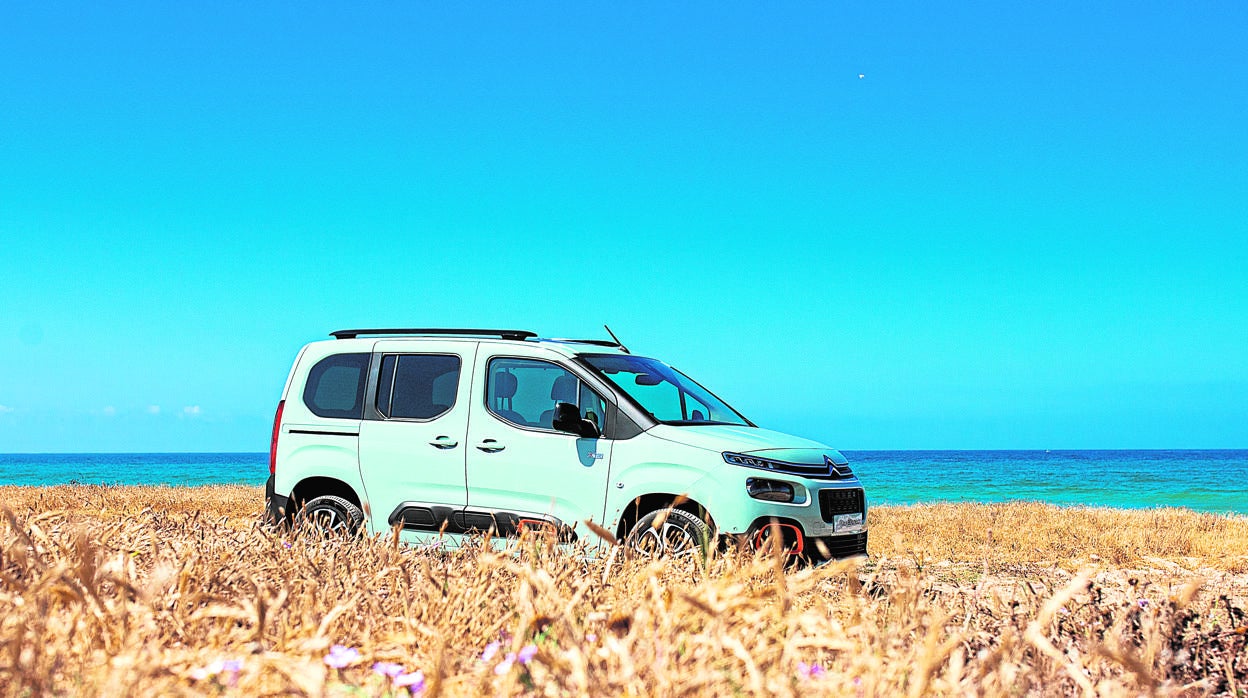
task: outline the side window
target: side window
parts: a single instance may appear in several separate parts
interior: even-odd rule
[[[607,403],[585,385],[574,375],[556,364],[537,360],[500,358],[491,360],[488,365],[487,406],[492,413],[505,420],[521,426],[553,430],[555,403],[562,402],[576,404],[581,408],[582,416],[592,420],[602,429]]]
[[[433,419],[449,411],[455,405],[461,365],[459,356],[450,355],[412,355],[387,355],[383,357],[379,379],[376,408],[381,414],[389,418],[427,420]]]
[[[370,355],[366,353],[332,355],[321,360],[309,371],[303,395],[304,403],[315,415],[328,418],[361,419],[363,411],[363,397]]]
[[[581,407],[582,417],[594,423],[598,428],[600,432],[605,430],[605,418],[607,410],[607,402],[582,382],[580,385],[579,400],[577,404]]]

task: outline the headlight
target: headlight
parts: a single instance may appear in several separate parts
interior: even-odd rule
[[[780,481],[760,478],[747,478],[746,485],[748,494],[753,498],[767,501],[786,502],[792,502],[794,498],[794,488],[792,484]]]
[[[737,453],[725,452],[723,455],[724,460],[730,464],[763,469],[774,469],[777,462],[766,459],[753,457]]]
[[[839,480],[851,478],[853,474],[844,458],[838,452],[836,461],[826,455],[822,455],[822,462],[814,463],[795,463],[730,452],[723,452],[722,456],[725,462],[735,465],[808,478]]]

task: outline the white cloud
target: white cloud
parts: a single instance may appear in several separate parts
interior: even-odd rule
[[[149,405],[146,409],[147,413],[154,415],[158,415],[161,411],[161,406],[152,404],[154,405]]]
[[[102,413],[105,416],[110,417],[115,416],[117,411],[115,407],[110,405],[103,408]]]
[[[201,408],[197,405],[183,407],[182,416],[187,417],[196,417],[200,416],[201,412]]]
[[[3,405],[0,405],[0,414],[15,412],[15,408]]]

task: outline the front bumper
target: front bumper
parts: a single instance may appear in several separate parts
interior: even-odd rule
[[[780,536],[780,548],[785,554],[801,558],[814,563],[820,563],[835,560],[867,556],[868,531],[864,529],[851,533],[826,536],[809,536],[799,521],[782,517],[766,517],[757,519],[744,538],[753,549],[767,549],[772,536]]]
[[[837,481],[814,480],[782,475],[770,475],[766,479],[792,485],[797,495],[792,503],[763,500],[751,497],[747,493],[747,481],[757,476],[743,468],[720,472],[699,482],[693,489],[707,491],[711,494],[708,506],[720,530],[726,533],[745,533],[761,519],[772,518],[793,520],[801,525],[804,535],[812,537],[840,536],[865,530],[868,502],[862,484],[856,478]],[[838,526],[833,516],[847,513],[862,513],[861,522]],[[821,501],[825,497],[831,499],[825,503]],[[846,500],[845,495],[853,495]]]
[[[867,555],[867,498],[861,482],[854,476],[838,480],[811,479],[784,473],[761,473],[753,469],[731,466],[703,483],[715,489],[711,512],[722,533],[744,537],[752,546],[759,547],[773,531],[783,536],[783,548],[790,554],[819,562]],[[748,496],[748,481],[752,478],[762,478],[787,484],[794,488],[795,499],[790,503],[762,500]],[[769,532],[768,527],[773,524],[778,526]],[[861,515],[846,520],[852,513]]]
[[[272,524],[277,524],[285,520],[288,512],[289,498],[275,492],[275,480],[273,475],[270,475],[266,483],[265,501],[266,513],[266,520]]]

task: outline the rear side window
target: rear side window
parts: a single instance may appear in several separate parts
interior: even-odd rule
[[[431,420],[447,412],[455,405],[460,375],[460,357],[453,355],[440,355],[407,354],[383,356],[378,385],[376,408],[384,417],[395,419]]]
[[[365,385],[370,357],[369,353],[334,354],[321,360],[310,370],[303,395],[305,405],[317,416],[331,418],[362,419]]]

